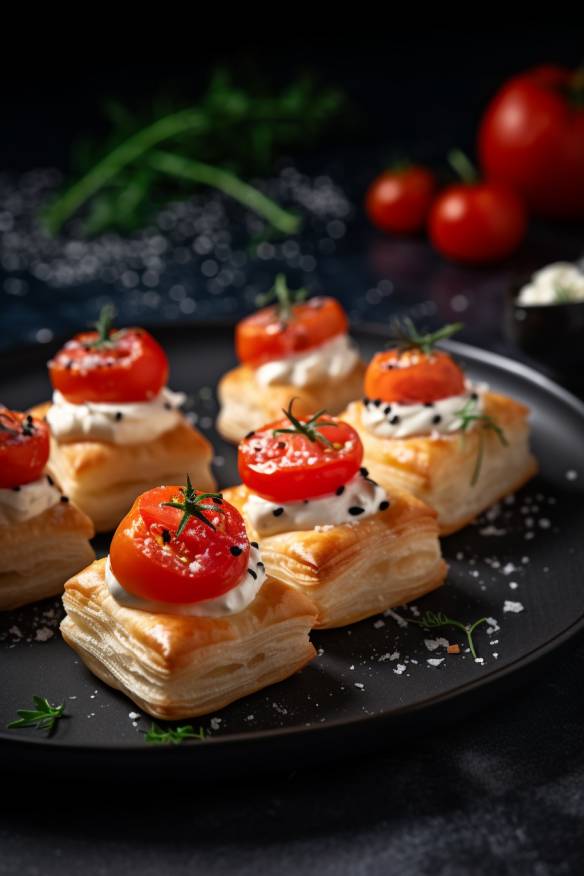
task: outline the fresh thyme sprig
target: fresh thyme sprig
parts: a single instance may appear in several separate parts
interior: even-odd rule
[[[291,428],[280,428],[273,430],[273,435],[282,434],[300,434],[305,436],[312,442],[319,442],[330,448],[334,447],[331,441],[322,434],[318,429],[324,426],[334,426],[335,424],[329,420],[322,420],[320,419],[326,412],[325,408],[320,410],[304,423],[299,420],[293,413],[292,409],[293,405],[297,398],[292,398],[287,409],[282,411],[291,424]]]
[[[214,499],[218,502],[222,502],[222,494],[207,492],[196,495],[195,491],[191,483],[190,477],[187,473],[187,481],[186,486],[181,488],[183,495],[183,502],[172,501],[161,503],[165,506],[172,507],[184,512],[175,535],[180,536],[184,530],[190,518],[195,517],[208,526],[214,531],[216,526],[204,515],[203,511],[212,511],[224,514],[224,510],[218,504],[212,504],[208,505],[202,504],[205,499]]]
[[[17,710],[18,719],[12,722],[7,725],[8,729],[16,729],[28,727],[35,727],[40,730],[44,731],[48,734],[52,733],[58,720],[63,717],[65,707],[64,703],[58,706],[52,706],[47,699],[39,696],[33,696],[33,702],[37,709],[23,709]]]
[[[486,617],[482,617],[471,624],[464,624],[463,622],[447,617],[444,612],[435,612],[428,610],[418,619],[411,618],[400,615],[400,617],[408,623],[417,625],[423,628],[430,629],[447,626],[458,628],[465,633],[472,656],[476,659],[477,655],[473,639],[473,634],[475,630],[480,624],[489,622]]]
[[[292,309],[294,305],[304,302],[308,296],[308,290],[304,288],[293,290],[289,289],[285,275],[280,272],[275,279],[274,285],[270,291],[265,294],[256,296],[256,304],[260,307],[275,302],[280,322],[285,326],[289,322],[292,315]]]
[[[116,313],[115,307],[111,304],[107,304],[102,307],[97,321],[95,322],[94,327],[97,332],[98,336],[92,344],[93,347],[101,347],[110,344],[111,338],[110,338]]]
[[[494,418],[477,410],[477,400],[471,396],[460,411],[456,412],[455,416],[460,419],[460,423],[459,430],[466,434],[468,430],[475,422],[479,424],[477,457],[470,482],[471,486],[475,486],[479,478],[484,456],[484,452],[485,432],[489,430],[495,432],[501,443],[504,447],[508,447],[508,442],[504,431]]]
[[[421,334],[411,319],[405,318],[401,320],[395,320],[390,329],[391,334],[387,346],[396,346],[402,350],[417,349],[427,355],[431,354],[435,346],[442,341],[461,331],[464,326],[460,322],[446,325],[432,333]]]
[[[204,740],[207,736],[204,730],[201,726],[197,732],[192,725],[184,725],[174,728],[164,729],[153,723],[150,728],[145,734],[144,738],[146,743],[155,744],[172,744],[177,745],[190,739]]]

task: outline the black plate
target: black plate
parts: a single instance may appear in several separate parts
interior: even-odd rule
[[[431,652],[423,640],[444,637],[464,645],[464,638],[455,628],[426,633],[414,625],[400,626],[392,616],[373,618],[340,630],[313,634],[319,657],[294,677],[194,723],[208,731],[207,740],[174,747],[146,745],[141,732],[151,724],[143,715],[135,727],[128,715],[136,710],[131,702],[93,678],[58,636],[59,599],[0,616],[0,728],[15,717],[16,709],[28,706],[34,693],[46,696],[54,703],[64,701],[68,717],[49,740],[34,731],[0,731],[0,758],[5,765],[42,767],[48,763],[71,772],[90,762],[105,776],[114,768],[139,773],[148,767],[173,772],[191,766],[199,778],[249,769],[296,766],[339,755],[343,757],[387,743],[405,732],[426,732],[434,722],[452,719],[495,698],[526,669],[584,627],[584,505],[584,405],[534,371],[492,354],[455,343],[451,345],[473,378],[525,401],[533,409],[534,449],[541,463],[541,474],[514,499],[442,544],[451,568],[447,586],[418,602],[417,610],[437,609],[465,622],[488,616],[497,622],[479,627],[474,637],[482,663],[475,663],[470,654],[446,655],[442,646]],[[198,325],[163,328],[156,333],[170,354],[172,387],[191,393],[198,423],[216,446],[216,473],[222,487],[236,481],[235,454],[212,430],[216,407],[213,390],[219,376],[233,364],[231,331],[228,327]],[[49,396],[44,364],[51,349],[38,347],[3,356],[1,361],[0,400],[21,409]],[[373,329],[355,333],[367,357],[380,345]],[[522,612],[504,611],[505,601],[523,604]],[[401,616],[415,618],[412,607],[400,609]],[[107,550],[107,539],[98,540],[99,552]]]

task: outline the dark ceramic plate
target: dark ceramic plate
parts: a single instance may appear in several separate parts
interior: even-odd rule
[[[144,716],[132,723],[133,703],[93,678],[58,636],[59,600],[53,600],[0,616],[0,761],[15,769],[52,767],[72,774],[91,763],[95,775],[111,776],[114,769],[137,775],[168,774],[188,769],[199,779],[259,768],[289,768],[386,745],[403,733],[427,732],[433,724],[454,719],[474,708],[483,707],[526,676],[526,670],[584,627],[584,503],[584,405],[535,372],[494,355],[455,343],[451,345],[473,378],[525,401],[533,410],[534,449],[541,463],[541,475],[510,501],[442,544],[451,569],[447,585],[414,606],[399,609],[400,616],[416,620],[417,613],[432,609],[466,622],[485,616],[491,619],[475,633],[479,663],[469,653],[447,654],[439,637],[464,646],[464,638],[456,628],[425,632],[414,624],[401,626],[393,616],[368,619],[349,628],[313,634],[319,657],[295,677],[193,723],[207,732],[206,740],[177,746],[150,746],[141,734],[152,722]],[[162,329],[157,333],[171,359],[171,386],[190,393],[199,424],[216,446],[216,472],[221,486],[236,481],[235,452],[212,431],[216,407],[212,386],[233,361],[231,331],[226,327],[196,325]],[[49,396],[44,364],[51,349],[38,347],[2,357],[0,400],[21,409]],[[65,704],[67,716],[50,739],[32,730],[4,730],[18,708],[27,707],[35,693]],[[370,356],[380,343],[373,330],[355,333],[365,355]],[[98,540],[98,551],[107,551],[107,539]]]

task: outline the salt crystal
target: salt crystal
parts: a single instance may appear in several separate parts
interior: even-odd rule
[[[374,629],[379,629],[385,626],[385,622],[381,619],[377,619],[373,624]]]
[[[514,590],[518,588],[518,583],[514,581],[510,581],[512,582],[509,582],[509,588]]]
[[[54,631],[49,628],[45,626],[40,628],[36,630],[35,637],[35,641],[43,642],[53,637]]]
[[[508,562],[502,569],[502,574],[507,575],[509,575],[513,573],[516,569],[515,565],[511,562]]]
[[[406,628],[408,625],[407,621],[397,613],[391,609],[389,609],[384,612],[384,616],[388,617],[392,617],[401,628]]]
[[[519,613],[523,611],[524,607],[522,603],[518,602],[514,602],[509,600],[505,600],[503,610],[506,613]]]
[[[359,689],[362,690],[364,690],[364,684],[360,683],[354,683],[354,686]]]
[[[212,731],[217,731],[220,727],[221,722],[222,724],[222,719],[218,717],[214,717],[210,719],[210,724]]]
[[[449,644],[448,639],[441,637],[433,639],[424,639],[424,643],[426,647],[429,651],[433,651],[440,647],[448,648]]]
[[[428,664],[435,667],[439,666],[444,660],[444,658],[428,658],[427,661]]]
[[[406,669],[406,665],[398,662],[397,666],[393,670],[395,674],[401,675]]]
[[[551,521],[546,518],[542,518],[539,520],[539,524],[540,528],[545,529],[549,529],[551,526]]]
[[[575,481],[578,477],[578,472],[574,470],[567,470],[565,476],[568,481]]]

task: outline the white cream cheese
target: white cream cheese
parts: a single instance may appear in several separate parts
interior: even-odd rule
[[[347,335],[340,335],[315,348],[299,354],[294,354],[283,359],[268,362],[254,370],[256,379],[261,386],[280,384],[287,384],[299,387],[306,387],[324,379],[340,379],[352,371],[359,358],[357,350]]]
[[[73,404],[67,401],[59,391],[53,393],[53,403],[47,414],[47,421],[55,439],[60,442],[83,440],[103,441],[121,445],[137,444],[154,440],[165,432],[175,427],[181,419],[180,407],[185,399],[186,395],[163,388],[157,396],[149,401],[124,403],[102,403],[88,402],[80,404]]]
[[[584,301],[584,271],[575,264],[566,262],[555,262],[536,272],[532,277],[530,282],[521,289],[517,301],[521,306],[540,305],[548,305]]]
[[[0,489],[0,525],[7,525],[21,522],[37,516],[58,503],[61,499],[61,494],[47,475],[43,475],[39,479],[12,489]]]
[[[333,526],[350,523],[355,523],[388,507],[389,503],[385,490],[367,477],[366,468],[362,470],[346,484],[333,493],[307,500],[287,503],[275,503],[254,493],[250,494],[243,510],[253,527],[260,536],[266,536],[285,531],[298,531],[314,529],[319,526]]]
[[[484,404],[482,391],[470,389],[467,393],[449,397],[433,402],[413,404],[391,404],[376,400],[364,399],[361,418],[362,424],[372,434],[381,438],[404,438],[417,435],[450,434],[459,430],[462,426],[460,411],[473,401],[472,412],[479,414],[483,412]],[[471,423],[469,429],[475,424]]]
[[[193,616],[218,618],[240,613],[250,605],[256,597],[266,578],[265,569],[259,548],[253,542],[250,546],[249,565],[237,585],[220,596],[212,599],[191,603],[169,603],[146,600],[132,594],[125,590],[115,576],[111,567],[109,555],[106,562],[105,580],[111,596],[121,605],[127,608],[140,610],[152,613],[182,616]]]

